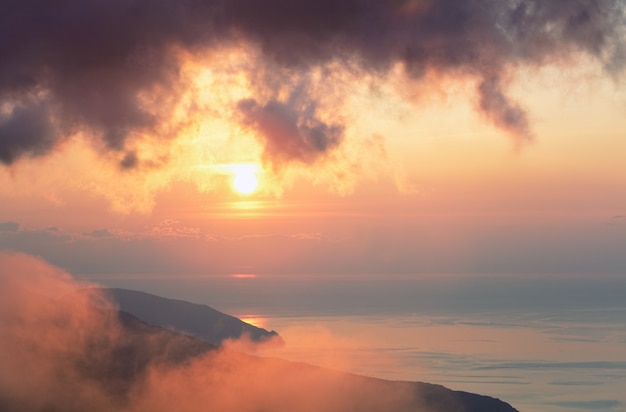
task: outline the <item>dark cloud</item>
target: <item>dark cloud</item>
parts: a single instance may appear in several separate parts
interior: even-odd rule
[[[175,50],[184,50],[195,56],[241,42],[257,47],[262,54],[257,69],[269,64],[277,70],[305,71],[333,62],[352,65],[381,74],[400,62],[415,79],[430,69],[477,78],[477,106],[495,124],[523,140],[530,135],[525,111],[507,97],[503,75],[507,68],[522,65],[536,66],[583,54],[590,55],[610,70],[620,70],[624,62],[624,2],[617,0],[325,0],[313,2],[301,0],[62,0],[10,0],[3,2],[0,18],[0,163],[11,164],[21,157],[45,155],[68,136],[82,131],[102,141],[105,149],[120,152],[121,168],[135,168],[141,155],[128,146],[138,136],[168,139],[157,131],[162,114],[144,106],[141,96],[152,95],[162,111],[168,111],[168,97],[180,93],[180,67]],[[242,104],[247,124],[255,126],[266,145],[267,154],[308,162],[340,142],[341,126],[327,124],[280,100],[255,96]],[[277,138],[266,133],[275,126],[282,134]]]
[[[88,237],[97,238],[110,238],[114,236],[113,232],[112,234],[108,229],[98,229],[84,234],[84,235]]]
[[[27,250],[39,255],[45,255],[52,250],[60,248],[64,249],[73,241],[73,236],[60,230],[59,228],[54,227],[50,227],[43,229],[31,229],[16,222],[8,221],[10,222],[0,222],[0,252],[3,250],[13,250],[18,251],[23,250]]]
[[[20,225],[16,222],[12,221],[8,221],[6,222],[0,222],[0,231],[12,232],[16,232],[20,230]]]
[[[135,151],[130,151],[125,154],[123,158],[120,162],[120,167],[123,169],[131,169],[137,166],[137,165],[139,161],[137,157],[137,155]]]
[[[526,114],[523,109],[508,100],[502,92],[500,82],[497,77],[483,79],[478,88],[480,99],[480,107],[491,119],[493,123],[519,137],[526,138],[530,136],[530,132]]]
[[[49,119],[50,114],[43,104],[35,104],[25,107],[15,107],[9,117],[0,120],[0,162],[7,164],[11,163],[20,156],[26,155],[35,156],[45,154],[53,147],[56,138],[54,129]]]
[[[101,139],[109,149],[122,150],[137,131],[149,132],[158,120],[140,104],[139,94],[157,85],[167,88],[174,88],[177,68],[169,48],[177,43],[189,48],[204,42],[211,32],[210,23],[213,14],[197,10],[205,2],[193,1],[141,1],[135,2],[117,1],[105,2],[93,0],[52,2],[37,0],[9,1],[4,4],[0,19],[0,89],[1,103],[8,104],[10,108],[0,127],[0,160],[9,164],[21,156],[43,154],[69,134],[87,130]],[[51,139],[51,130],[56,129],[56,133]],[[205,30],[199,30],[201,21]]]
[[[281,160],[297,160],[305,162],[313,161],[318,156],[326,152],[340,143],[343,136],[343,129],[341,125],[328,124],[315,117],[314,108],[298,111],[278,101],[272,100],[262,106],[253,99],[239,101],[239,108],[244,118],[244,122],[250,127],[255,130],[265,144],[265,152],[272,158],[277,158]]]

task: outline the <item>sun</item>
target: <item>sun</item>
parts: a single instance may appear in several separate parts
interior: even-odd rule
[[[253,193],[257,189],[258,185],[258,180],[254,171],[247,169],[241,168],[240,170],[236,170],[232,181],[232,185],[235,191],[243,195],[247,195]]]

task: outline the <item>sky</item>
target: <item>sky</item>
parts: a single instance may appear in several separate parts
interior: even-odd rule
[[[495,274],[624,275],[626,271],[626,77],[626,9],[622,0],[356,0],[311,2],[280,0],[193,0],[79,1],[15,0],[4,6],[0,21],[0,248],[37,256],[76,275],[189,274]],[[232,187],[236,177],[249,183],[247,195]]]

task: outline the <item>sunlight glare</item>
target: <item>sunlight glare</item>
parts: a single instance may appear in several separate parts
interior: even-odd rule
[[[250,170],[243,169],[236,171],[232,182],[233,187],[235,191],[243,195],[247,195],[253,193],[257,188],[258,184],[258,180],[254,172]]]
[[[239,316],[239,319],[244,322],[256,327],[261,328],[265,328],[267,320],[267,319],[257,315],[242,315],[244,316]]]

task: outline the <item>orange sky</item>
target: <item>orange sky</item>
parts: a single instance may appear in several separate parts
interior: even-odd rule
[[[353,137],[329,159],[306,165],[293,164],[274,169],[265,163],[253,139],[216,139],[204,132],[181,137],[177,144],[181,157],[163,167],[147,171],[119,172],[79,140],[68,143],[53,155],[37,162],[26,159],[2,170],[1,220],[20,223],[19,229],[2,231],[2,247],[35,252],[78,272],[143,272],[157,270],[177,272],[461,272],[623,272],[626,232],[626,186],[625,140],[626,120],[622,115],[626,102],[621,82],[604,77],[595,69],[580,70],[565,81],[554,79],[555,67],[534,75],[521,75],[514,88],[533,120],[534,140],[518,146],[474,111],[470,95],[425,90],[425,101],[405,100],[392,90],[373,97],[358,96],[363,108],[346,133]],[[257,163],[259,186],[255,193],[245,196],[233,192],[231,163]],[[220,147],[216,156],[203,152],[203,145]],[[158,263],[151,262],[153,254],[159,254]],[[451,88],[463,88],[462,80]],[[73,254],[85,254],[77,261]]]
[[[125,273],[158,271],[188,273],[287,272],[299,273],[322,272],[462,272],[559,273],[598,272],[622,273],[626,267],[626,139],[626,95],[623,74],[607,70],[599,60],[580,52],[541,61],[493,66],[507,91],[503,97],[497,82],[494,101],[512,110],[501,113],[476,92],[493,85],[471,71],[433,65],[416,78],[407,62],[398,62],[379,71],[332,59],[301,71],[270,65],[254,71],[264,52],[244,42],[237,47],[223,46],[201,55],[182,48],[172,51],[181,71],[170,99],[167,88],[156,83],[134,96],[145,110],[161,119],[151,132],[168,138],[155,140],[144,128],[124,140],[123,149],[113,149],[89,127],[74,129],[43,156],[23,155],[0,167],[0,247],[38,254],[75,272]],[[231,184],[239,163],[248,165],[258,180],[258,188],[249,195],[236,194]],[[9,117],[18,103],[6,101],[1,114]],[[521,120],[502,125],[518,109],[524,112]],[[291,133],[304,133],[300,142],[290,141]]]

